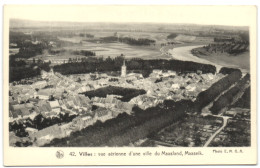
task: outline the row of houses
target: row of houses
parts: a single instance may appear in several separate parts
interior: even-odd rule
[[[10,119],[19,119],[28,117],[33,116],[40,113],[47,117],[50,117],[55,116],[61,112],[63,110],[71,111],[72,108],[75,111],[76,108],[79,112],[80,107],[86,111],[91,109],[92,105],[90,104],[90,100],[89,98],[84,96],[85,95],[71,95],[64,99],[56,100],[52,101],[35,99],[30,99],[31,101],[30,103],[20,104],[10,104],[10,106],[9,115]]]
[[[78,131],[91,125],[92,125],[98,121],[104,122],[117,116],[119,114],[117,113],[113,113],[113,111],[101,107],[96,110],[95,109],[94,115],[82,115],[75,118],[71,122],[60,125],[56,124],[54,125],[38,131],[37,129],[31,128],[26,128],[27,133],[28,131],[29,136],[33,143],[37,146],[41,146],[47,143],[48,143],[55,138],[61,138],[69,136],[72,132]]]

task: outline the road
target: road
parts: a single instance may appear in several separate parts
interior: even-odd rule
[[[207,141],[204,145],[203,147],[207,147],[212,141],[216,136],[218,134],[226,127],[227,123],[227,122],[230,117],[224,116],[222,116],[223,120],[223,124],[222,127],[217,130]]]

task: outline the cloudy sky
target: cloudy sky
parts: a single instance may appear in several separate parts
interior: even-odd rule
[[[15,6],[5,6],[5,15],[9,18],[48,21],[66,21],[89,22],[141,22],[164,23],[183,23],[206,24],[222,25],[243,26],[249,26],[255,19],[256,8],[252,6],[169,6],[171,5],[163,6],[100,6],[87,6],[83,5],[77,6],[68,5],[58,6],[21,6],[17,5]]]

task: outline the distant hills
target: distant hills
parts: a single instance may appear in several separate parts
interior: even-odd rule
[[[96,29],[103,30],[105,29],[110,30],[114,30],[139,31],[148,31],[169,32],[178,30],[189,31],[206,31],[219,30],[219,29],[223,30],[244,31],[248,31],[248,27],[243,26],[230,26],[208,25],[186,24],[181,24],[159,23],[125,23],[99,22],[66,22],[62,21],[62,22],[58,21],[54,22],[55,21],[40,21],[30,20],[14,19],[10,19],[9,24],[11,29],[14,28],[58,28],[81,29],[81,28],[88,29]]]

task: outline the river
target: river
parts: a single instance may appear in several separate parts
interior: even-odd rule
[[[220,70],[222,66],[216,63],[211,62],[205,59],[200,58],[195,56],[191,53],[191,50],[195,48],[203,47],[205,45],[197,45],[195,46],[189,46],[179,47],[168,50],[168,53],[170,53],[174,59],[185,61],[191,61],[199,63],[208,64],[210,64],[216,66],[217,70],[218,73],[219,71]]]
[[[193,55],[191,52],[192,49],[197,48],[204,46],[205,45],[196,45],[194,46],[187,46],[170,49],[168,51],[174,59],[185,61],[191,61],[206,64],[210,64],[216,66],[217,70],[218,73],[222,66],[223,67],[227,67],[238,68],[243,72],[249,72],[249,68],[250,66],[246,64],[249,64],[249,59],[247,56],[247,60],[245,54],[241,54],[241,55],[236,57],[232,56],[227,57],[227,56],[220,57],[212,56],[198,57]]]

